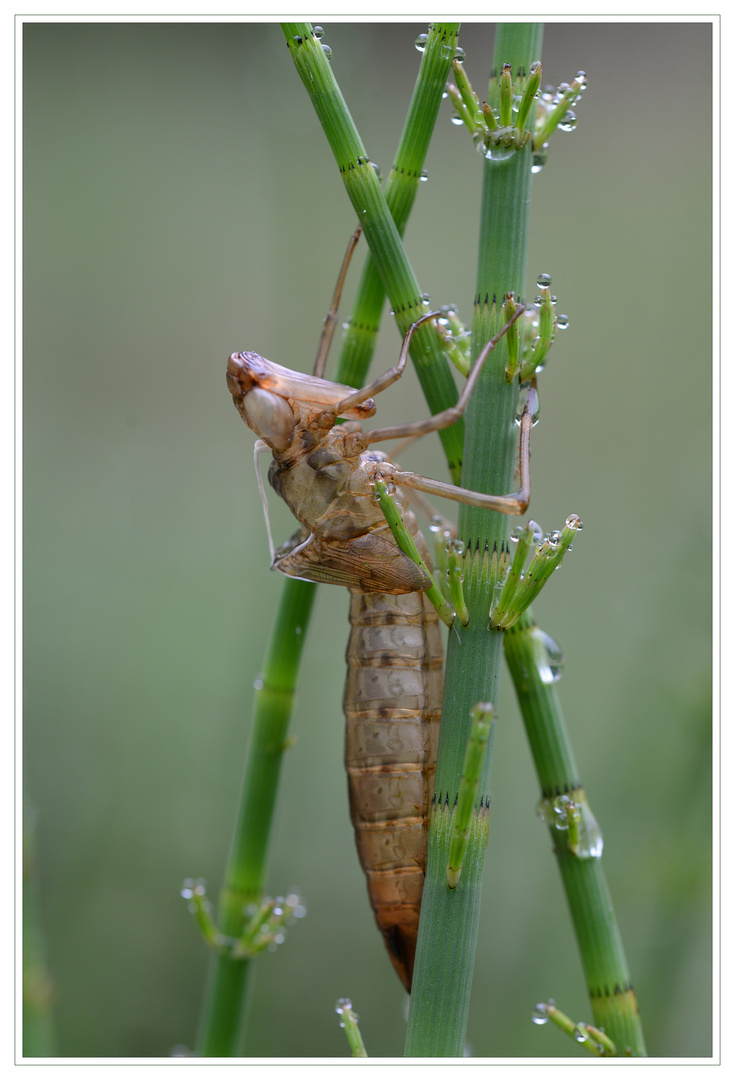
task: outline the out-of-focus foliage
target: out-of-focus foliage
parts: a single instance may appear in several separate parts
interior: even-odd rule
[[[178,891],[185,876],[205,876],[216,895],[235,811],[251,696],[277,596],[251,462],[253,438],[233,409],[224,381],[225,358],[234,349],[254,349],[286,365],[309,370],[343,250],[355,222],[330,155],[276,25],[35,23],[24,27],[25,368],[24,372],[25,768],[27,795],[37,810],[39,875],[59,1048],[62,1055],[157,1056],[193,1039],[207,955]],[[653,1055],[699,1055],[710,1053],[710,351],[710,27],[705,24],[549,24],[544,32],[544,81],[567,81],[581,67],[590,77],[575,134],[555,136],[547,165],[534,180],[529,295],[539,272],[547,272],[571,327],[558,339],[540,384],[542,413],[533,441],[533,516],[549,530],[579,512],[585,531],[534,612],[567,655],[561,691],[584,784],[606,838],[604,858]],[[375,930],[352,842],[342,767],[341,691],[348,597],[325,586],[318,597],[278,816],[270,888],[303,892],[310,911],[277,952],[260,960],[247,1050],[250,1055],[340,1056],[347,1052],[332,1009],[337,998],[352,998],[370,1055],[399,1055],[404,1037],[403,996]],[[545,827],[533,817],[538,791],[508,685],[496,737],[490,846],[469,1038],[474,1055],[574,1055],[558,1032],[531,1024],[532,1005],[550,996],[577,1020],[588,1016],[581,974]],[[481,162],[445,104],[405,242],[419,280],[436,305],[454,302],[471,317]],[[388,171],[420,59],[412,44],[425,25],[324,25],[334,68],[372,160]],[[459,38],[476,88],[489,72],[492,26],[464,25]],[[411,372],[380,402],[383,423],[424,415]],[[408,452],[405,466],[445,478],[437,446]],[[397,356],[398,336],[386,321],[378,362],[385,368]],[[292,528],[273,498],[276,541]]]

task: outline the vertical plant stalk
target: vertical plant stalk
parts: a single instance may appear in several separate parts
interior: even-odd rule
[[[579,846],[575,854],[568,829],[560,829],[551,822],[550,830],[579,948],[594,1022],[615,1043],[618,1055],[647,1056],[635,995],[601,860],[601,839],[587,804],[569,739],[557,690],[543,664],[539,665],[539,648],[544,649],[544,641],[529,608],[512,628],[505,632],[505,651],[540,784],[542,798],[554,818],[553,803],[567,796],[582,810]]]
[[[471,711],[478,702],[497,704],[503,633],[487,629],[493,578],[493,563],[507,547],[510,525],[509,516],[462,506],[457,535],[466,544],[465,585],[471,620],[460,636],[450,635],[435,791],[435,804],[430,827],[427,865],[405,1053],[409,1056],[459,1057],[463,1055],[479,923],[482,866],[487,839],[487,800],[493,739],[489,739],[479,787],[481,799],[460,880],[454,890],[446,884],[452,820],[471,723]],[[509,291],[524,295],[530,206],[531,154],[529,145],[504,161],[484,161],[477,284],[472,331],[472,358],[494,334],[495,308]],[[518,387],[505,381],[506,346],[504,340],[488,359],[466,414],[463,483],[468,488],[499,494],[513,491],[517,461],[517,427],[515,423]],[[510,62],[514,74],[540,58],[542,26],[528,23],[498,25],[493,68]]]
[[[289,578],[284,584],[276,621],[266,655],[262,677],[254,696],[252,727],[246,752],[246,766],[235,831],[218,906],[218,925],[222,934],[235,938],[242,932],[244,907],[261,900],[264,889],[271,829],[288,727],[292,710],[301,656],[316,589],[312,583]],[[218,952],[212,956],[197,1040],[197,1054],[203,1057],[227,1057],[237,1055],[241,1039],[245,1000],[253,964],[253,959],[237,959]]]
[[[218,923],[221,934],[236,938],[242,929],[244,906],[261,901],[265,883],[268,848],[284,746],[294,698],[300,660],[316,585],[296,580],[285,581],[274,628],[264,664],[263,685],[255,694],[252,729],[246,756],[245,775],[233,840],[218,908]],[[413,98],[387,189],[389,203],[403,229],[410,213],[456,44],[457,24],[434,26],[429,33]],[[236,1056],[241,1042],[246,999],[253,961],[220,954],[212,956],[198,1034],[197,1051],[200,1056]],[[353,315],[350,333],[337,379],[352,385],[361,385],[371,356],[386,290],[372,260],[367,262]],[[375,328],[366,334],[359,333],[363,327]],[[323,60],[321,47],[313,55]],[[309,28],[305,36],[315,43]]]

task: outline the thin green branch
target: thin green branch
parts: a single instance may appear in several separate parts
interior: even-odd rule
[[[505,635],[505,650],[542,792],[541,812],[549,826],[579,948],[595,1025],[605,1031],[621,1055],[646,1056],[646,1051],[636,999],[601,860],[602,839],[580,781],[556,686],[560,652],[554,642],[536,626],[529,608]]]
[[[291,23],[281,25],[295,66],[309,94],[337,163],[345,188],[362,227],[387,295],[394,311],[399,332],[403,336],[411,324],[426,312],[423,295],[403,247],[399,231],[383,194],[378,176],[370,160],[341,93],[320,40],[315,37],[309,24]],[[442,353],[437,334],[431,326],[424,325],[413,336],[410,353],[430,411],[436,413],[456,402],[456,387]],[[462,421],[440,432],[450,470],[455,478],[460,474],[462,455]]]
[[[246,755],[245,774],[235,830],[218,907],[218,924],[220,932],[230,938],[239,938],[243,929],[245,908],[261,901],[264,888],[273,815],[303,646],[316,590],[316,585],[298,580],[287,580],[284,584],[276,621],[266,655],[262,677],[255,691],[252,724]],[[197,1043],[197,1054],[204,1057],[236,1056],[240,1045],[244,1008],[253,962],[251,958],[240,959],[225,953],[215,953],[212,957]]]
[[[456,50],[459,24],[436,23],[430,26],[423,49],[420,67],[406,120],[394,161],[384,186],[385,200],[401,236],[404,230],[421,182],[426,179],[424,164],[447,80]],[[364,266],[349,325],[342,347],[338,381],[355,386],[363,385],[374,350],[386,293],[380,274],[373,257],[369,255]]]
[[[358,1014],[354,1011],[350,999],[339,999],[336,1006],[335,1010],[340,1017],[340,1026],[344,1029],[350,1052],[352,1057],[364,1058],[368,1056],[358,1024]]]

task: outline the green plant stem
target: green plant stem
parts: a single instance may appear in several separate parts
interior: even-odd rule
[[[284,583],[273,634],[264,665],[263,689],[256,690],[252,730],[246,757],[246,768],[235,833],[218,910],[219,930],[224,934],[237,938],[242,928],[244,906],[260,900],[264,889],[268,847],[283,750],[294,697],[302,648],[316,586],[292,579]],[[387,189],[388,199],[402,230],[410,213],[456,43],[457,25],[452,24],[431,29],[402,137]],[[244,1007],[252,969],[252,960],[237,960],[224,955],[213,955],[201,1018],[197,1049],[200,1056],[232,1056],[237,1053],[243,1025]],[[374,345],[374,333],[363,340],[353,331],[366,324],[377,328],[386,290],[372,260],[367,262],[353,315],[352,327],[337,378],[352,385],[362,384]],[[315,57],[324,58],[320,47]]]
[[[243,929],[243,910],[248,904],[261,901],[266,877],[268,848],[281,768],[303,646],[317,586],[298,580],[290,579],[285,582],[276,620],[267,652],[260,686],[255,690],[252,725],[246,755],[246,766],[236,826],[218,907],[218,923],[221,933],[237,938]],[[211,961],[197,1044],[198,1055],[205,1057],[234,1057],[239,1049],[245,1000],[253,961],[215,954]]]
[[[337,163],[348,195],[362,227],[387,295],[393,308],[399,332],[403,336],[413,321],[426,312],[420,288],[404,250],[399,231],[388,206],[376,172],[369,159],[321,45],[308,24],[288,23],[281,26],[298,73],[309,94]],[[453,379],[442,353],[436,332],[426,323],[413,336],[410,353],[430,411],[436,413],[456,402],[457,392]],[[440,433],[451,474],[457,479],[461,472],[463,427],[460,421]]]
[[[617,1047],[618,1055],[645,1056],[646,1052],[641,1023],[620,934],[600,857],[581,858],[570,849],[566,833],[549,826],[579,948],[595,1026],[603,1029]],[[544,681],[538,662],[534,636],[538,631],[529,608],[512,628],[505,632],[505,650],[544,800],[551,800],[560,795],[569,795],[579,804],[586,804],[555,683]]]
[[[465,581],[470,617],[469,626],[459,635],[450,635],[433,813],[430,828],[427,865],[406,1044],[406,1056],[458,1057],[463,1055],[479,921],[482,866],[487,835],[478,806],[478,826],[470,841],[458,888],[449,890],[446,875],[451,834],[450,821],[459,788],[473,705],[483,700],[497,705],[503,634],[487,630],[492,579],[487,562],[507,545],[510,519],[497,513],[462,506],[457,536],[467,544]],[[529,146],[505,161],[484,163],[477,286],[473,322],[473,358],[494,334],[493,298],[501,300],[507,291],[524,294],[530,201],[531,159]],[[518,388],[505,379],[505,342],[488,359],[466,415],[465,458],[462,481],[465,486],[492,493],[512,492],[517,456],[516,408]],[[536,24],[498,26],[493,66],[497,70],[507,61],[515,72],[540,58],[542,28]],[[493,741],[490,737],[479,787],[486,804]]]
[[[385,200],[401,236],[404,230],[422,179],[423,167],[457,44],[459,24],[436,23],[430,26],[423,52],[419,71],[406,120],[394,161],[384,186]],[[374,350],[386,293],[379,271],[372,256],[367,256],[342,348],[338,381],[355,386],[363,386]]]

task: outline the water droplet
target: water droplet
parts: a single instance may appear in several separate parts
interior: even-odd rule
[[[537,627],[533,631],[536,663],[540,678],[545,684],[550,685],[557,683],[561,677],[563,665],[563,651],[556,641],[548,634]]]
[[[514,147],[491,143],[486,147],[484,142],[480,141],[475,145],[478,151],[486,160],[490,160],[494,162],[500,162],[508,160],[512,157],[515,152]]]
[[[195,895],[202,897],[206,895],[206,881],[202,878],[194,879],[188,878],[183,881],[181,892],[181,896],[186,899],[192,899]]]
[[[533,154],[532,163],[532,174],[538,174],[543,168],[546,163],[548,156],[548,143],[545,143],[540,150]]]
[[[541,273],[538,277],[536,282],[537,286],[541,289],[550,287],[551,281],[551,276],[545,273]]]
[[[292,37],[292,40],[297,46],[302,44],[303,39],[300,35],[296,35]]]
[[[421,304],[427,308],[431,306],[431,296],[427,293],[423,293],[420,298]]]
[[[381,180],[382,178],[382,173],[380,168],[377,163],[371,161],[370,163],[378,179]]]
[[[515,422],[520,427],[522,418],[528,398],[529,392],[531,388],[529,383],[523,383],[521,387],[516,409]],[[535,392],[532,417],[532,425],[535,426],[538,422],[540,414],[540,407],[538,393]]]
[[[335,1006],[335,1010],[338,1014],[342,1014],[346,1010],[352,1010],[352,1003],[350,999],[346,998],[341,998],[337,1000]]]
[[[460,47],[456,47],[454,54],[454,59],[460,62],[464,62],[465,58],[465,51]]]
[[[419,181],[424,182],[428,181],[429,177],[428,171],[424,169],[419,175]]]
[[[584,802],[580,805],[581,818],[578,830],[579,838],[575,853],[580,859],[600,858],[603,852],[604,842],[600,828],[588,804]]]
[[[549,1017],[546,1003],[537,1003],[532,1010],[532,1018],[533,1022],[539,1025],[542,1025],[548,1022]]]
[[[583,528],[583,522],[577,515],[573,514],[568,516],[565,523],[566,527],[580,532]]]
[[[531,62],[529,70],[530,74],[534,74],[541,66],[541,61],[536,61]]]
[[[443,522],[441,517],[437,516],[432,517],[429,526],[430,531],[434,533],[438,533],[442,530],[443,526]]]
[[[561,314],[556,317],[555,324],[555,329],[564,330],[568,327],[569,323],[569,317],[563,314]]]
[[[415,41],[415,47],[419,52],[423,52],[425,48],[428,39],[428,35],[424,33],[418,36]]]
[[[583,1024],[581,1023],[576,1025],[574,1036],[576,1041],[582,1043],[587,1041],[587,1032]]]
[[[576,127],[577,121],[576,115],[572,111],[568,111],[559,123],[559,130],[564,131],[572,131]]]
[[[312,32],[314,37],[318,39],[322,38],[324,34],[324,29],[320,26],[313,26]]]
[[[253,685],[255,690],[258,691],[263,690],[264,686],[264,681],[262,676],[258,676],[254,681]]]
[[[567,831],[569,828],[569,814],[570,810],[574,805],[573,801],[568,795],[564,794],[556,797],[552,803],[553,819],[548,823],[553,825],[558,831]]]
[[[464,123],[462,119],[459,115],[455,114],[450,117],[451,123],[456,126],[460,126]]]
[[[321,47],[323,51],[326,58],[330,60],[332,56],[332,51],[330,47],[326,44],[322,43]]]

